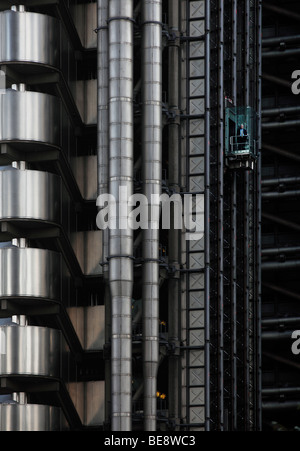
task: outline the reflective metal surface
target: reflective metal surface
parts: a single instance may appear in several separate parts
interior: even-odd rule
[[[0,220],[7,219],[29,219],[45,221],[53,223],[61,223],[61,179],[56,175],[40,171],[22,170],[8,168],[0,172]]]
[[[60,377],[61,340],[61,332],[57,330],[42,327],[30,326],[9,325],[0,327],[0,375],[21,375],[51,377]]]
[[[105,389],[105,381],[95,381],[81,382],[72,382],[68,384],[68,389],[73,402],[80,417],[82,422],[86,426],[99,426],[103,424],[104,418]]]
[[[18,404],[0,404],[0,431],[5,431],[10,432],[17,431],[15,432],[24,431],[60,431],[60,415],[61,417],[60,409],[56,407],[50,406],[31,404],[26,404],[22,405]]]
[[[162,0],[142,0],[142,21],[143,25],[142,34],[142,151],[143,192],[149,201],[152,195],[160,196],[162,188],[162,51]],[[159,263],[159,242],[160,236],[158,223],[157,228],[153,228],[150,220],[147,229],[143,231],[143,291],[142,295],[143,301],[143,365],[144,387],[144,431],[156,431],[157,381],[157,376],[159,360],[159,292],[160,286]]]
[[[101,265],[99,263],[99,257],[101,260],[102,252],[102,233],[99,229],[98,231],[89,231],[73,233],[71,235],[71,243],[78,261],[84,274],[89,276],[93,276],[97,275],[102,274],[103,270]]]
[[[61,275],[62,271],[61,267],[62,263],[60,254],[52,251],[41,249],[10,247],[0,249],[0,298],[19,297],[41,298],[51,300],[60,300],[61,290]]]
[[[25,91],[23,87],[22,90],[9,89],[4,94],[0,96],[0,113],[1,117],[0,136],[0,142],[6,142],[19,141],[44,143],[50,145],[59,146],[60,140],[59,130],[60,126],[60,103],[58,98],[47,94]]]
[[[133,105],[133,5],[133,0],[122,2],[118,0],[110,0],[109,5],[109,191],[114,197],[118,203],[122,203],[122,195],[127,188],[128,199],[133,193],[134,148],[133,144],[134,130]],[[112,431],[131,431],[132,423],[131,413],[132,407],[131,397],[132,385],[132,345],[131,341],[132,321],[133,259],[133,230],[123,228],[118,224],[116,230],[109,229],[109,283],[111,296],[112,324],[111,378],[112,408]],[[117,221],[122,221],[122,215],[117,213]],[[103,2],[99,1],[99,6]]]
[[[77,156],[71,160],[72,169],[83,198],[87,200],[96,200],[97,196],[97,155],[90,155],[88,156]]]
[[[0,63],[13,62],[33,63],[57,67],[59,63],[59,28],[57,20],[52,17],[36,13],[7,10],[0,13],[0,27],[1,31],[0,50]]]
[[[71,5],[70,8],[73,16],[74,22],[81,40],[83,46],[88,49],[92,49],[97,47],[97,35],[94,31],[97,26],[97,3],[81,3],[79,4]]]
[[[87,125],[97,125],[97,79],[90,79],[88,80],[78,80],[75,85],[76,87],[75,98],[78,110],[84,123]]]

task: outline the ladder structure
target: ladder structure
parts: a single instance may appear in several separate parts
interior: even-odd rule
[[[209,82],[208,63],[209,35],[207,31],[208,25],[209,3],[202,0],[186,2],[186,43],[185,48],[186,58],[186,188],[188,193],[192,195],[196,214],[196,229],[194,233],[186,232],[186,342],[186,392],[187,406],[186,421],[191,429],[206,427],[207,411],[209,404],[209,374],[207,370],[209,365],[208,339],[209,335],[209,304],[208,273],[209,269],[207,263],[208,249],[206,236],[208,220],[209,194],[208,186],[209,180],[209,141],[207,132],[209,124],[208,110],[209,106],[209,98],[207,86]]]

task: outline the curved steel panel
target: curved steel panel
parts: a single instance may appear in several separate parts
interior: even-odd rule
[[[60,409],[57,407],[32,404],[27,404],[23,405],[17,404],[0,404],[0,431],[12,432],[27,431],[60,431],[61,417]]]
[[[61,285],[62,263],[60,254],[49,250],[28,248],[20,248],[12,246],[0,249],[0,298],[20,297],[33,298],[43,298],[43,299],[60,301],[61,295]]]
[[[10,142],[15,141],[36,142],[56,146],[60,146],[60,102],[58,98],[54,96],[42,93],[25,91],[19,91],[10,89],[0,96],[0,113],[1,117],[0,138],[0,142]]]
[[[0,60],[1,64],[8,62],[19,63],[34,63],[59,68],[59,28],[58,21],[54,18],[46,15],[35,13],[8,10],[0,13],[1,42],[0,47]]]
[[[13,375],[21,375],[32,376],[51,377],[60,378],[61,335],[59,330],[41,327],[12,325],[10,326],[0,326],[0,376]]]
[[[39,171],[11,169],[0,171],[0,219],[27,219],[45,221],[53,223],[60,224],[61,220],[61,179],[56,175]]]

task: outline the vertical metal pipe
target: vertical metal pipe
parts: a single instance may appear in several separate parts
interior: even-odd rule
[[[258,241],[257,250],[257,292],[256,323],[257,331],[256,329],[257,345],[257,362],[256,366],[257,378],[257,389],[256,393],[257,411],[257,430],[262,430],[262,360],[261,337],[261,324],[262,320],[261,313],[261,295],[262,289],[261,266],[261,253],[262,249],[261,238],[261,225],[262,221],[261,214],[261,160],[262,138],[261,131],[262,91],[262,0],[259,0],[258,5],[258,16],[257,39],[258,68],[257,81],[257,96],[258,102],[257,106],[258,116],[258,145],[259,157],[257,165],[257,216],[258,214],[257,223],[257,243]]]
[[[250,93],[250,5],[249,0],[245,0],[245,90],[244,97],[245,105],[249,107]]]
[[[219,37],[218,60],[218,374],[218,415],[219,429],[222,431],[224,427],[224,292],[223,288],[224,270],[224,255],[223,251],[224,241],[224,236],[223,229],[224,223],[223,219],[224,201],[224,4],[223,0],[219,0]]]
[[[231,330],[231,348],[232,362],[231,360],[232,381],[231,385],[232,391],[232,424],[233,430],[237,430],[237,353],[237,289],[237,176],[235,172],[232,174],[231,191]]]
[[[205,385],[206,425],[205,430],[210,432],[210,419],[211,415],[210,410],[210,18],[210,0],[206,0],[205,9],[205,26],[206,30],[205,53],[206,57],[205,58]]]
[[[244,233],[243,231],[244,239],[244,264],[243,268],[244,274],[244,345],[244,398],[245,413],[244,415],[245,426],[245,430],[249,430],[249,402],[250,390],[249,357],[249,348],[250,344],[249,335],[250,331],[249,326],[249,313],[250,309],[249,302],[249,272],[250,268],[249,261],[249,203],[250,200],[249,195],[249,174],[248,170],[245,174],[244,187]]]
[[[250,200],[250,176],[249,171],[245,171],[244,190],[244,385],[244,392],[245,414],[244,418],[245,424],[245,430],[249,430],[250,412],[250,378],[249,355],[250,338],[249,317],[250,306],[249,285],[249,273],[250,267],[249,260],[250,232],[249,228],[250,212],[250,208],[249,204]],[[245,69],[245,86],[244,101],[246,106],[250,106],[250,4],[249,0],[245,0]]]
[[[127,203],[128,199],[133,193],[133,172],[134,164],[133,141],[134,127],[133,110],[133,0],[109,0],[109,101],[109,190],[116,200],[116,229],[110,229],[109,252],[109,280],[111,296],[112,320],[111,349],[111,373],[112,431],[130,431],[132,427],[132,346],[131,340],[132,326],[133,257],[133,233],[127,222],[128,218]]]
[[[180,69],[181,61],[180,38],[180,4],[179,0],[169,0],[168,6],[169,8],[169,30],[173,32],[176,37],[169,45],[168,50],[169,62],[168,85],[169,89],[168,93],[169,109],[174,112],[174,119],[168,124],[168,137],[169,171],[168,175],[169,183],[169,188],[176,193],[180,192],[180,120],[179,116],[180,106]],[[178,349],[180,340],[179,319],[180,285],[180,274],[177,270],[173,277],[169,279],[168,286],[168,340]],[[178,352],[175,353],[169,357],[169,381],[168,383],[170,396],[168,408],[169,412],[169,421],[174,424],[179,424],[179,398],[180,384],[179,377],[180,373]],[[169,265],[174,267],[176,271],[179,267],[180,255],[180,242],[181,232],[175,229],[172,222],[169,234],[168,249]]]
[[[153,195],[160,196],[162,181],[162,0],[142,0],[142,120],[143,192],[149,201]],[[159,222],[154,218],[150,219],[147,230],[143,230],[143,362],[144,384],[144,431],[156,431],[156,408],[157,376],[159,356]]]
[[[109,145],[108,122],[108,26],[107,22],[108,18],[108,0],[98,0],[98,17],[97,40],[98,58],[97,56],[98,74],[97,80],[98,96],[97,145],[98,149],[97,153],[98,157],[98,196],[108,193],[108,161]],[[103,272],[105,287],[105,342],[108,346],[111,340],[111,307],[108,282],[108,263],[107,259],[109,250],[109,229],[102,231],[102,254]],[[105,389],[106,393],[105,400],[105,419],[107,423],[110,421],[111,407],[111,388],[110,384],[111,378],[111,363],[108,358],[105,362]]]
[[[233,28],[232,33],[232,99],[235,106],[237,106],[237,7],[237,0],[232,0],[232,24]]]
[[[233,430],[237,430],[237,323],[236,319],[237,311],[237,238],[237,177],[236,172],[233,172],[231,180],[231,330],[231,351],[232,359],[231,363],[232,379],[231,385],[232,395],[232,426]],[[237,0],[232,0],[232,20],[233,26],[232,35],[232,53],[233,57],[232,68],[232,97],[235,107],[237,104],[237,7]]]

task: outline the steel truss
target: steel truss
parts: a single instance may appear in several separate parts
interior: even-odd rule
[[[256,94],[259,88],[257,55],[260,49],[259,26],[260,2],[249,0],[237,4],[234,0],[229,2],[215,1],[211,3],[211,85],[219,89],[211,89],[211,108],[210,112],[211,128],[211,213],[210,218],[211,272],[211,294],[210,298],[211,310],[211,430],[260,430],[260,403],[258,394],[260,390],[260,360],[259,329],[260,315],[259,248],[260,244],[259,231],[259,210],[260,198],[259,175],[259,163],[253,171],[231,171],[226,168],[224,162],[224,108],[229,105],[240,106],[250,106],[259,111]]]

